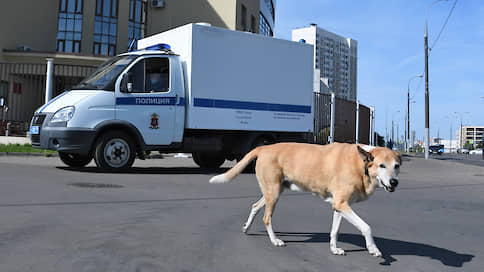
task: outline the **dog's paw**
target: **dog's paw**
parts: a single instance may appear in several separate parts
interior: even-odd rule
[[[272,244],[277,247],[281,247],[285,246],[285,242],[280,239],[273,239],[275,240],[271,240]]]
[[[332,247],[330,249],[333,254],[336,255],[344,255],[346,254],[344,250],[342,248]]]
[[[330,249],[332,253],[332,254],[337,255],[346,255],[345,251],[341,248],[335,247],[330,247]]]
[[[246,234],[247,234],[247,233],[249,229],[251,227],[246,224],[244,224],[242,228],[242,232]]]
[[[382,255],[382,254],[378,248],[377,249],[376,245],[370,245],[369,247],[368,245],[368,250],[371,255],[377,257],[381,257]]]

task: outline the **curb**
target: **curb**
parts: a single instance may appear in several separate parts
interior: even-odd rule
[[[14,152],[0,152],[0,157],[3,156],[9,156],[28,157],[30,156],[35,157],[58,157],[58,153],[34,153]],[[148,159],[161,159],[169,157],[174,158],[191,158],[191,153],[190,155],[182,156],[178,155],[181,153],[166,153],[164,154],[149,155],[145,158]]]
[[[58,154],[56,153],[32,153],[14,152],[0,152],[0,156],[13,156],[26,157],[30,156],[35,157],[58,157]]]

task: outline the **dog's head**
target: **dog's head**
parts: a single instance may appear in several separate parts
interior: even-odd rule
[[[393,192],[398,185],[398,176],[400,167],[402,162],[401,158],[401,154],[393,151],[387,148],[380,147],[374,148],[368,152],[359,146],[357,146],[359,154],[365,163],[365,167],[368,175],[372,182],[377,181],[379,187],[383,187],[387,192]]]

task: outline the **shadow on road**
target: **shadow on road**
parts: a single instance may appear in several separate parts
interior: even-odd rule
[[[184,175],[189,174],[214,174],[223,173],[229,170],[229,168],[210,169],[206,169],[195,167],[151,167],[147,168],[139,167],[132,167],[126,170],[113,173],[134,174],[180,174]],[[57,169],[68,171],[90,173],[110,173],[109,171],[105,171],[96,167],[85,167],[79,168],[63,166],[58,166]]]
[[[392,256],[399,255],[405,255],[426,257],[440,261],[443,265],[454,267],[462,267],[464,263],[469,262],[476,256],[468,254],[461,254],[451,250],[421,243],[409,242],[384,238],[374,236],[375,242],[381,251],[382,252],[384,261],[379,264],[384,265],[390,265],[398,260]],[[329,243],[329,233],[304,233],[281,232],[277,233],[282,237],[306,237],[310,239],[303,241],[305,243]],[[338,234],[338,241],[340,242],[352,244],[366,249],[364,238],[361,235],[353,234]],[[347,252],[356,251],[361,251],[359,250],[347,250]],[[292,241],[294,243],[302,241]],[[291,241],[286,241],[286,242],[291,243]]]

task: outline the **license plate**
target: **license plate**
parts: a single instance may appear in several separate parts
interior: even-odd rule
[[[30,129],[30,134],[39,134],[39,126],[31,126]]]

